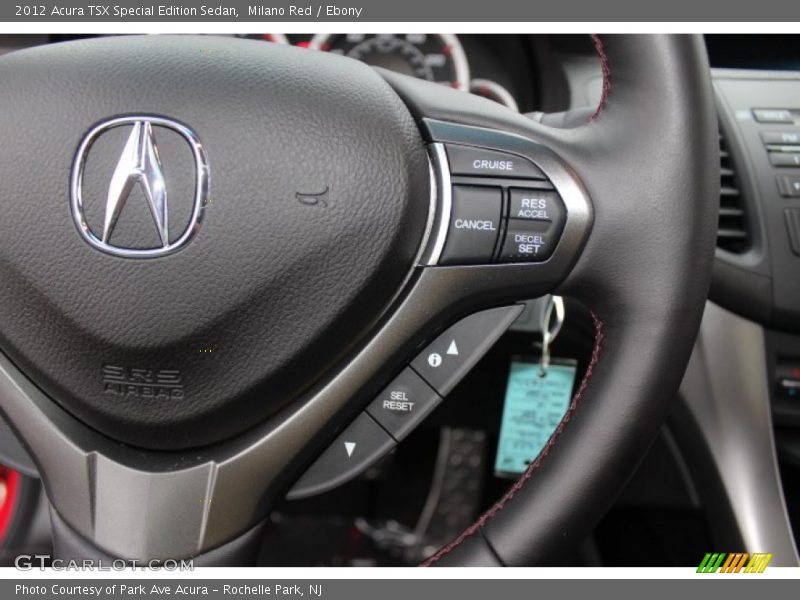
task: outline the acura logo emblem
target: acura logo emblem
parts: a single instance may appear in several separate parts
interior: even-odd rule
[[[82,236],[92,246],[110,254],[132,258],[142,258],[164,256],[179,249],[189,242],[198,229],[207,199],[209,171],[205,152],[196,134],[185,125],[166,118],[131,116],[112,119],[98,125],[87,133],[78,149],[72,171],[71,188],[71,203],[73,218]],[[192,212],[185,230],[178,235],[170,235],[169,221],[168,166],[162,165],[154,128],[169,128],[183,137],[191,149],[194,159],[194,178],[195,186]],[[90,226],[84,203],[84,173],[87,157],[95,141],[105,132],[116,127],[127,127],[129,131],[125,144],[113,170],[104,195],[104,211],[101,228],[97,223],[94,229]],[[151,248],[131,248],[113,244],[112,237],[128,201],[137,186],[140,190],[153,221],[161,245]]]

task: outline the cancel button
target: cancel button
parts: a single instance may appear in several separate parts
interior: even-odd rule
[[[457,185],[453,187],[451,216],[446,243],[439,264],[478,264],[491,262],[500,226],[502,198],[502,190],[498,187]]]

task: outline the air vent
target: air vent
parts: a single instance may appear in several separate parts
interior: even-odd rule
[[[720,133],[720,208],[718,224],[717,246],[729,252],[740,254],[746,251],[749,247],[749,238],[745,208],[734,166],[725,137]]]

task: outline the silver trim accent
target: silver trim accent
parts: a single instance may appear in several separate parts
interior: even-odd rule
[[[85,136],[77,150],[71,174],[71,205],[73,220],[80,234],[90,245],[108,254],[129,258],[156,258],[175,252],[189,242],[199,229],[208,199],[210,173],[206,153],[196,133],[187,126],[169,118],[140,115],[133,115],[108,120],[92,128]],[[195,160],[195,194],[192,214],[187,228],[177,240],[171,243],[168,238],[166,192],[163,175],[152,131],[154,125],[171,129],[181,135],[189,144]],[[132,131],[117,165],[110,184],[106,204],[103,236],[99,237],[92,231],[86,219],[82,194],[84,166],[91,146],[101,134],[110,129],[126,125],[133,125]],[[132,249],[115,246],[108,241],[120,212],[135,182],[142,186],[158,229],[162,247],[149,249]]]
[[[416,266],[423,264],[423,258],[429,243],[433,230],[438,210],[438,189],[437,174],[438,170],[434,168],[430,152],[429,150],[428,155],[429,187],[429,200],[428,215],[423,236],[412,265]]]
[[[436,188],[431,190],[438,193],[435,203],[437,207],[434,227],[435,231],[434,240],[429,255],[421,264],[430,266],[437,265],[445,245],[450,223],[452,208],[452,186],[449,165],[444,145],[440,143],[434,143],[429,145],[433,169],[436,174]]]
[[[680,389],[680,394],[698,423],[718,471],[747,552],[773,552],[773,566],[800,566],[794,543],[778,469],[770,402],[763,328],[712,303],[707,302],[696,344]]]
[[[142,190],[158,230],[159,237],[164,248],[169,245],[168,207],[167,200],[168,195],[166,181],[150,121],[136,121],[113,173],[109,187],[106,201],[102,242],[107,245],[121,212],[127,202],[134,185],[138,184]]]

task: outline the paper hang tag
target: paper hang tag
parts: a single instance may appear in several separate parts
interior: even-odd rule
[[[569,359],[552,359],[543,377],[540,362],[524,361],[513,361],[511,365],[506,393],[495,465],[495,473],[502,476],[516,476],[525,471],[540,453],[564,416],[571,400],[577,369],[576,361]]]

